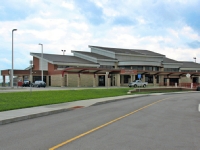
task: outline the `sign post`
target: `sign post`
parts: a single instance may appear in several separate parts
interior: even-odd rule
[[[138,74],[138,79],[141,80],[141,74]],[[139,87],[139,93],[140,91],[140,85]]]

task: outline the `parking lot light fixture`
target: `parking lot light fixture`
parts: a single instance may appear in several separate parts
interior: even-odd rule
[[[63,53],[64,56],[66,50],[61,50]]]
[[[14,55],[13,48],[14,50],[13,41],[13,35],[14,31],[17,31],[17,29],[13,29],[12,32],[12,64],[11,77],[11,88],[15,88],[13,86],[13,71],[14,65],[13,58],[14,60]]]
[[[41,79],[43,82],[43,44],[39,43],[40,46],[41,44],[41,52],[42,50],[41,57]]]

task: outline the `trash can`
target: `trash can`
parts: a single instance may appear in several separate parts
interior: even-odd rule
[[[17,85],[18,86],[22,86],[22,82],[20,80]]]

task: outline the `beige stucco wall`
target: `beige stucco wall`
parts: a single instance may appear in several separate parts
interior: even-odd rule
[[[68,87],[77,87],[78,85],[78,74],[70,74],[66,75],[68,76]]]
[[[93,78],[94,76],[90,74],[81,74],[80,78],[81,76],[81,80],[80,85],[82,87],[93,87]]]
[[[94,75],[90,74],[80,74],[80,82],[79,86],[82,87],[93,87],[93,81]],[[68,87],[77,87],[78,85],[78,74],[68,74]],[[98,83],[97,80],[98,82],[98,77],[97,75],[95,79],[96,81],[96,87]]]
[[[51,86],[62,86],[62,84],[63,80],[62,75],[51,75]]]
[[[181,77],[180,82],[183,83],[192,83],[192,79],[190,78],[185,77]]]

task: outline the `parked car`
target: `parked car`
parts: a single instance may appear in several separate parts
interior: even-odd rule
[[[32,83],[31,82],[26,80],[26,81],[23,82],[22,87],[28,87],[32,86]]]
[[[148,84],[148,82],[143,82],[140,80],[136,80],[134,81],[129,83],[128,86],[131,87],[141,87],[139,86],[146,87]]]
[[[35,81],[33,85],[33,87],[44,87],[45,88],[46,87],[46,83],[43,81]]]

